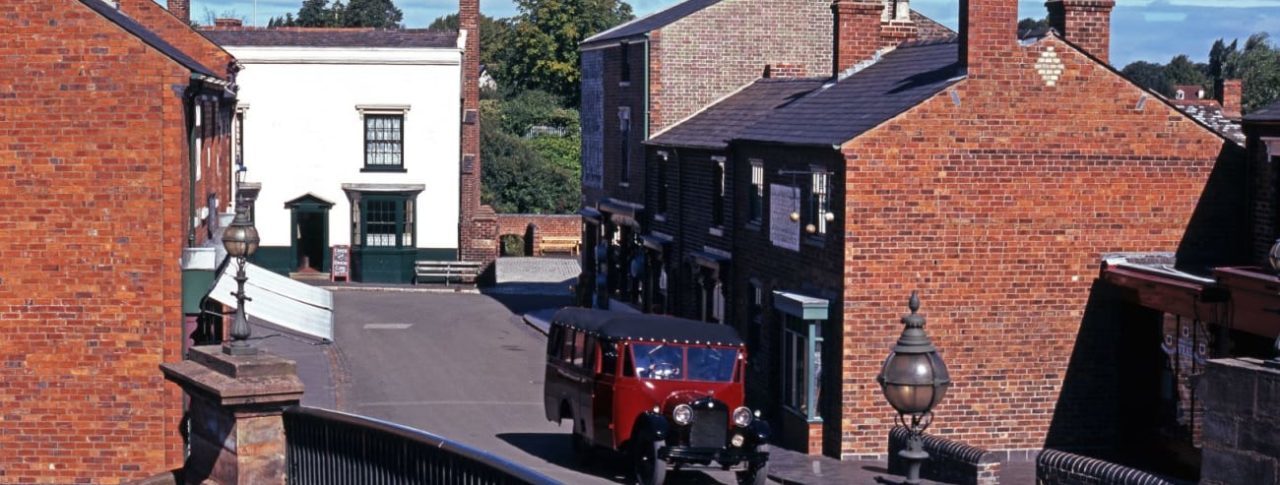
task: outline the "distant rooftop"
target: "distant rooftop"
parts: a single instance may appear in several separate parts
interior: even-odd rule
[[[1213,100],[1195,100],[1196,102],[1185,102],[1173,100],[1173,104],[1182,111],[1217,132],[1224,137],[1232,140],[1241,145],[1245,143],[1246,138],[1241,125],[1239,121],[1230,119],[1226,117],[1220,104]]]
[[[1244,121],[1280,121],[1280,100],[1274,103],[1254,111],[1244,117]]]
[[[457,32],[420,29],[327,28],[309,28],[285,27],[281,28],[232,28],[228,29],[204,28],[199,32],[221,46],[303,47],[359,47],[382,48],[456,48]]]
[[[766,79],[758,80],[735,93],[712,105],[690,118],[653,137],[646,144],[661,146],[710,149],[722,149],[728,146],[729,141],[739,136],[749,127],[773,111],[822,86],[824,79]]]

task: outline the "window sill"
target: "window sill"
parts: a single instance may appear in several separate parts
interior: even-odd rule
[[[753,222],[749,222],[744,224],[744,228],[750,230],[759,232],[762,228],[762,224],[758,220]]]
[[[708,229],[708,233],[713,236],[719,237],[723,237],[724,232],[722,227],[712,227]]]
[[[653,221],[658,222],[666,222],[667,220],[665,214],[655,214],[653,217]]]
[[[628,188],[630,187],[630,183],[628,182],[619,182],[618,185],[619,187]]]
[[[631,83],[630,81],[620,81],[618,84],[619,87],[630,87]]]
[[[806,236],[802,238],[803,244],[809,246],[819,248],[824,248],[826,244],[826,240],[825,235],[820,236]]]
[[[400,167],[388,167],[384,168],[380,167],[371,167],[367,166],[359,170],[363,173],[375,173],[379,172],[394,173],[407,173],[407,169]]]

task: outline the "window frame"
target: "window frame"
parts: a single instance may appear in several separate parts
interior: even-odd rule
[[[353,218],[357,218],[352,233],[354,245],[364,248],[386,248],[395,249],[414,248],[416,236],[416,195],[389,193],[365,193],[358,203],[353,204]],[[371,202],[385,203],[389,201],[392,205],[392,233],[374,233],[378,235],[390,234],[394,237],[394,244],[381,244],[373,245],[369,244],[369,217],[370,213],[369,206]],[[376,221],[378,225],[389,224],[384,221]]]
[[[764,204],[764,190],[765,174],[763,161],[758,159],[753,159],[749,161],[750,167],[751,187],[748,193],[748,223],[756,227],[763,226]]]
[[[624,187],[629,186],[631,174],[631,145],[630,141],[631,133],[631,108],[628,106],[621,106],[618,108],[619,130],[620,164],[621,168],[619,183]]]
[[[807,320],[779,311],[777,313],[782,327],[781,392],[781,402],[784,408],[802,417],[810,422],[821,422],[823,418],[820,411],[821,371],[824,320]]]
[[[809,195],[806,210],[805,224],[813,224],[815,228],[814,232],[808,235],[810,239],[820,240],[825,238],[829,231],[830,222],[826,221],[825,214],[831,211],[830,207],[831,195],[830,173],[823,168],[815,166],[811,168],[812,173],[809,188]]]
[[[726,161],[724,157],[712,157],[713,180],[715,180],[712,204],[712,225],[718,228],[723,227],[725,223],[726,173]]]

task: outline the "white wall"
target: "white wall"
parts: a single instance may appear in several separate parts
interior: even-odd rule
[[[245,67],[237,76],[240,105],[248,105],[244,117],[244,157],[248,180],[263,183],[256,205],[256,223],[264,246],[290,246],[290,211],[284,208],[284,203],[309,193],[335,204],[329,213],[330,245],[350,244],[350,205],[341,185],[347,183],[425,184],[425,189],[417,197],[416,247],[423,248],[456,248],[459,202],[461,55],[457,48],[372,49],[226,47]],[[358,105],[408,105],[404,121],[404,173],[364,173],[364,125]]]

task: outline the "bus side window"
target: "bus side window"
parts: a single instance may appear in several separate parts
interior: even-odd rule
[[[571,363],[576,366],[582,367],[584,362],[586,348],[585,343],[586,336],[585,332],[578,330],[580,331],[575,331],[573,342],[574,346],[574,350],[571,354],[573,358]]]
[[[561,359],[566,363],[572,363],[574,351],[573,345],[574,341],[574,335],[579,332],[575,329],[565,328],[562,334],[562,347],[560,355]]]
[[[601,373],[607,375],[614,375],[616,371],[617,359],[617,344],[613,342],[602,341],[600,346],[601,350]]]
[[[584,346],[585,352],[583,363],[584,369],[594,372],[595,370],[597,346],[596,345],[596,338],[592,335],[587,335]]]
[[[554,360],[560,358],[560,352],[562,345],[561,339],[563,338],[563,327],[557,325],[553,325],[550,330],[547,346],[547,357]]]
[[[629,346],[618,345],[624,357],[623,370],[623,375],[626,377],[635,377],[635,369],[631,353]]]

